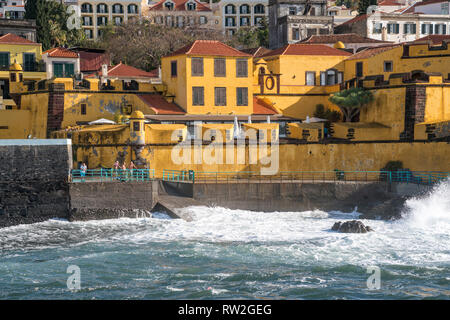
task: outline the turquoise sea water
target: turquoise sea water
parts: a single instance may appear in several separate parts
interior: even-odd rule
[[[318,211],[270,213],[203,207],[186,208],[195,219],[191,222],[173,220],[162,214],[157,214],[152,217],[69,223],[61,220],[52,220],[37,224],[16,226],[0,230],[0,299],[368,299],[450,299],[450,182],[441,185],[425,198],[408,200],[403,219],[394,222],[363,220],[365,224],[371,226],[376,232],[364,234],[342,234],[330,231],[333,222],[356,218],[358,213],[324,212]],[[368,290],[367,285],[368,266],[380,267],[381,286],[379,290]],[[78,266],[80,271],[80,290],[67,289],[67,268],[72,265]]]

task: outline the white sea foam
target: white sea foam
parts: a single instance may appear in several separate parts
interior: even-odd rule
[[[281,263],[296,261],[299,265],[310,263],[332,266],[347,264],[364,265],[392,264],[403,265],[419,265],[425,268],[450,262],[450,180],[439,185],[428,195],[422,198],[408,200],[405,209],[404,218],[394,222],[374,220],[361,220],[367,225],[371,226],[376,231],[365,234],[342,234],[330,231],[331,226],[338,220],[353,219],[360,215],[357,211],[346,213],[332,211],[328,213],[318,210],[299,212],[255,212],[243,210],[234,210],[218,207],[191,207],[183,209],[193,217],[193,222],[169,219],[165,214],[153,214],[153,218],[103,220],[99,221],[75,222],[52,220],[42,223],[5,228],[0,234],[0,250],[25,249],[40,249],[54,247],[83,245],[88,243],[135,244],[144,244],[173,241],[191,245],[193,250],[181,253],[189,256],[204,255],[214,258],[221,258],[225,251],[237,261],[249,256],[270,257]],[[213,245],[219,244],[221,250],[211,249]]]

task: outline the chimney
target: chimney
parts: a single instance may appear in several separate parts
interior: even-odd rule
[[[102,77],[107,77],[108,75],[108,68],[107,64],[102,64]]]
[[[387,41],[387,29],[384,25],[382,28],[382,41]]]

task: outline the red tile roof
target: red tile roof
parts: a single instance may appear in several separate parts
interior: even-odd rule
[[[233,57],[237,56],[244,57],[251,57],[251,55],[238,50],[231,47],[219,41],[213,40],[197,40],[192,43],[186,46],[181,48],[166,56],[166,57],[185,54],[188,55],[202,55],[225,56],[229,56]]]
[[[18,36],[14,34],[8,33],[0,37],[0,43],[9,44],[27,44],[38,45],[38,43],[34,42],[19,36]]]
[[[421,42],[426,43],[430,42],[434,45],[440,44],[444,41],[449,41],[450,43],[450,35],[427,35],[427,36],[420,38],[412,42],[415,43]]]
[[[253,114],[258,115],[274,115],[278,113],[269,105],[262,100],[257,98],[258,97],[254,97],[253,100]]]
[[[252,48],[240,50],[245,53],[250,54],[255,57],[259,57],[269,53],[271,50],[264,47],[259,47],[255,48]]]
[[[161,95],[157,94],[139,94],[138,97],[157,114],[168,115],[184,115],[185,113],[181,108],[174,103],[167,102]]]
[[[48,54],[49,57],[68,58],[78,58],[79,56],[77,53],[65,48],[59,47],[60,48],[55,48],[47,50],[48,51],[43,52],[43,54]]]
[[[367,14],[363,14],[359,15],[341,24],[341,26],[344,25],[348,25],[364,20],[368,19],[367,18]]]
[[[402,5],[402,4],[395,0],[384,0],[380,2],[379,1],[378,6],[398,6]]]
[[[174,3],[174,11],[187,11],[186,4],[190,0],[172,0],[170,1]],[[204,12],[207,11],[211,11],[211,10],[208,5],[207,5],[196,0],[192,0],[191,2],[195,2],[196,3],[196,7],[195,11],[200,11]],[[165,10],[164,3],[168,0],[161,0],[148,10],[155,11]]]
[[[400,46],[402,46],[402,44],[390,44],[386,45],[379,45],[381,46],[367,48],[361,51],[354,54],[346,60],[352,60],[363,59],[371,57],[381,53],[387,51],[391,50]]]
[[[159,70],[155,69],[149,72],[130,66],[123,64],[121,61],[118,65],[114,66],[108,66],[108,76],[114,77],[131,78],[135,77],[136,78],[155,78],[159,77]],[[100,76],[102,73],[101,69],[85,77],[90,78],[97,76]]]
[[[108,68],[108,76],[127,77],[144,77],[153,78],[158,77],[158,70],[156,69],[149,72],[130,66],[126,65],[121,62],[115,66],[111,67]]]
[[[326,45],[320,44],[290,44],[282,47],[278,49],[272,51],[267,54],[263,55],[264,57],[268,56],[283,55],[311,55],[334,56],[350,56],[351,53],[341,50],[330,47]]]
[[[302,43],[307,44],[305,43],[316,44],[328,44],[335,43],[339,41],[346,43],[388,43],[388,41],[377,40],[371,38],[365,37],[355,33],[346,33],[348,34],[343,34],[321,35],[313,35],[305,39],[298,42],[298,43]]]

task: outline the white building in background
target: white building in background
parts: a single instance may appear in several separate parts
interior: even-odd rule
[[[222,28],[227,35],[233,35],[241,27],[257,26],[262,19],[268,17],[268,0],[221,0],[219,3],[219,10],[221,17]]]
[[[142,11],[142,3],[146,2],[139,0],[78,0],[78,6],[80,6],[81,14],[81,23],[86,35],[87,39],[97,39],[101,34],[102,28],[109,24],[120,25],[128,22],[132,20],[136,20],[140,19]]]
[[[7,19],[24,19],[25,12],[24,3],[25,5],[24,0],[0,0],[0,18]]]
[[[449,6],[450,0],[427,0],[429,1],[419,2],[401,9],[389,13],[377,11],[369,15],[361,15],[340,25],[335,28],[335,33],[356,33],[374,39],[398,43],[413,41],[429,35],[450,35],[450,21]]]

